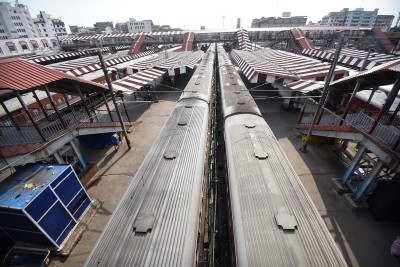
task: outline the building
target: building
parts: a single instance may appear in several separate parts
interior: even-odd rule
[[[346,12],[343,10],[339,12],[331,12],[327,15],[322,18],[322,21],[319,22],[320,25],[333,26],[344,26],[346,22]]]
[[[374,11],[366,11],[365,12],[363,8],[356,8],[355,10],[351,11],[350,12],[347,8],[342,10],[346,12],[346,17],[345,26],[362,27],[367,27],[371,28],[374,27],[376,19],[378,15],[378,8],[375,8]]]
[[[385,31],[389,29],[394,20],[394,16],[390,15],[378,15],[379,8],[376,8],[372,11],[366,11],[362,8],[357,8],[354,10],[349,10],[347,7],[338,12],[331,12],[327,15],[322,18],[322,21],[319,22],[318,25],[331,26],[341,26],[364,27],[369,28],[378,27]]]
[[[380,29],[384,32],[387,32],[391,27],[392,24],[394,20],[394,16],[392,15],[378,15],[376,20],[375,23],[374,27],[375,27],[382,28]]]
[[[0,40],[0,58],[21,56],[25,55],[36,54],[42,54],[59,52],[61,49],[58,40],[54,37],[46,37],[26,38],[10,39],[4,40]]]
[[[147,32],[151,32],[153,31],[152,26],[153,28],[153,24],[152,20],[146,20],[138,21],[133,18],[130,18],[128,22],[127,21],[128,32],[131,33]]]
[[[46,14],[45,11],[40,11],[40,13],[37,17],[33,19],[35,25],[40,36],[41,37],[49,37],[53,36],[64,37],[68,36],[65,25],[63,21],[59,19],[52,19],[50,14]]]
[[[78,32],[79,26],[75,25],[71,25],[69,26],[71,34],[78,34]]]
[[[103,33],[106,29],[106,27],[111,27],[112,31],[114,29],[113,24],[112,22],[97,22],[94,24],[95,32],[99,34]]]
[[[259,19],[253,19],[252,22],[251,27],[254,28],[258,28],[279,27],[294,27],[303,26],[306,24],[307,20],[307,16],[296,16],[292,17],[266,17],[268,18],[263,17]]]
[[[128,33],[128,27],[127,22],[119,22],[121,23],[116,23],[115,28],[116,33]]]
[[[20,4],[16,0],[16,4],[13,8],[10,3],[6,2],[0,2],[0,39],[30,38],[40,37],[33,22],[28,7],[25,5]]]

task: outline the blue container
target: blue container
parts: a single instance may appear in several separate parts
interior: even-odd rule
[[[0,184],[0,229],[2,230],[16,242],[30,243],[51,248],[60,249],[65,239],[78,222],[80,218],[91,202],[89,197],[73,169],[70,165],[56,165],[36,164],[18,171],[9,177]]]

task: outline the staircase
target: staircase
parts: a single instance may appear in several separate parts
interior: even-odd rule
[[[372,32],[375,37],[377,42],[380,46],[384,48],[385,52],[390,53],[392,53],[393,52],[395,48],[388,38],[387,37],[381,30],[380,28],[374,28],[373,27]]]
[[[192,51],[193,49],[193,43],[195,34],[192,32],[186,32],[184,35],[182,45],[181,51]]]
[[[132,44],[130,49],[128,53],[130,55],[138,54],[141,50],[145,39],[146,39],[147,36],[144,34],[139,34],[136,39],[136,41]]]
[[[303,51],[303,49],[315,49],[314,45],[312,43],[309,39],[305,37],[304,33],[301,29],[296,27],[296,28],[291,29],[291,33],[300,51]]]
[[[243,51],[252,51],[252,48],[250,40],[248,36],[248,32],[245,30],[242,29],[237,32],[237,36],[239,44],[239,49]]]

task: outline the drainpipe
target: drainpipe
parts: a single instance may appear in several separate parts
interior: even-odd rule
[[[63,118],[59,112],[59,111],[46,85],[43,85],[43,89],[44,88],[47,95],[54,110],[61,123],[65,130],[66,128],[67,130],[67,126]]]
[[[34,119],[28,110],[27,106],[26,105],[22,99],[18,91],[15,91],[17,98],[22,106],[22,107],[31,121],[38,133],[45,142],[46,140],[46,139],[43,134],[43,133]]]

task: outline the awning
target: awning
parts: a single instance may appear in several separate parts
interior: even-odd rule
[[[27,44],[27,42],[25,41],[19,41],[19,44],[23,45],[21,44]]]
[[[15,46],[15,43],[10,41],[9,41],[5,43],[7,44],[5,45],[10,46]]]
[[[41,42],[46,43],[48,43],[48,40],[46,39],[41,39]]]
[[[75,85],[80,86],[83,92],[89,92],[107,90],[103,85],[93,82],[77,78],[55,70],[18,58],[12,58],[8,59],[0,60],[0,91],[7,90],[14,90],[21,91],[28,90],[39,87],[48,83],[53,88],[58,90],[75,91],[74,87]]]
[[[247,78],[252,83],[288,83],[299,80],[322,81],[328,76],[330,65],[316,60],[290,53],[271,49],[265,49],[251,52],[236,50],[232,50],[231,55]],[[342,68],[336,68],[333,76],[333,80],[336,80],[348,75],[348,71]]]
[[[112,83],[113,89],[113,90],[117,91],[119,90],[125,93],[126,94],[130,94],[138,90],[139,90],[146,85],[154,83],[155,80],[162,76],[165,72],[160,70],[154,69],[148,69],[143,71],[135,73],[134,74]]]
[[[299,91],[305,94],[312,91],[317,90],[318,90],[324,87],[324,84],[320,82],[303,80],[299,80],[285,85],[286,87],[295,91]]]

